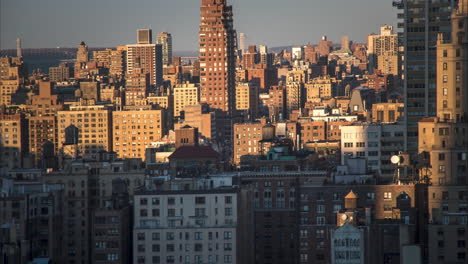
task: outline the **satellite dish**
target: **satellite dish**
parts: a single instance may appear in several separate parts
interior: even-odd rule
[[[393,155],[390,160],[392,160],[390,161],[394,164],[398,164],[400,161],[400,156],[396,155]]]
[[[347,215],[343,214],[341,217],[341,218],[344,222],[347,218]]]

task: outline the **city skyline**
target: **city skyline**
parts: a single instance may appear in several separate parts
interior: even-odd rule
[[[23,48],[75,47],[82,39],[91,47],[111,47],[133,43],[135,38],[134,33],[137,28],[151,28],[155,36],[160,32],[166,31],[173,35],[174,43],[174,51],[196,51],[199,19],[199,1],[179,3],[141,0],[132,6],[122,1],[113,1],[111,7],[107,1],[92,3],[87,0],[69,4],[53,0],[46,0],[38,8],[26,9],[20,7],[32,5],[31,0],[21,0],[17,1],[1,0],[0,5],[0,49],[14,49],[17,37],[22,39]],[[285,2],[276,0],[272,1],[261,0],[250,3],[246,0],[233,1],[234,14],[237,18],[233,25],[237,31],[245,33],[247,37],[247,44],[265,44],[271,47],[315,43],[324,35],[334,42],[339,43],[341,36],[346,35],[360,43],[365,43],[367,34],[374,32],[378,34],[379,26],[384,24],[395,25],[396,21],[395,11],[389,2],[364,0],[352,1],[335,0],[320,4],[320,9],[314,8],[315,2],[296,0]],[[359,6],[365,6],[374,11],[363,16]],[[41,21],[42,29],[31,27],[34,21]],[[263,12],[269,15],[257,20],[256,15]],[[274,25],[277,30],[269,31],[262,30]],[[107,10],[112,10],[112,15],[106,14]],[[164,6],[163,13],[157,6]],[[19,20],[15,17],[22,17],[26,19]],[[289,17],[284,20],[277,17]],[[75,11],[70,14],[67,9]],[[329,19],[332,13],[334,19]]]

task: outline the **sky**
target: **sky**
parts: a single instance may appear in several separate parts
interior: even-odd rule
[[[198,43],[199,9],[201,0],[0,0],[0,49],[16,48],[16,38],[21,37],[23,48],[77,47],[82,39],[91,47],[114,47],[120,45],[136,43],[136,28],[152,28],[154,35],[163,31],[170,32],[173,37],[173,51],[196,51]],[[348,35],[352,41],[364,43],[369,33],[378,33],[381,25],[385,24],[396,25],[396,9],[392,7],[392,0],[227,0],[234,8],[234,26],[238,33],[243,32],[247,37],[247,44],[264,44],[270,47],[291,45],[314,44],[319,41],[322,35],[327,35],[329,40],[339,43],[341,36]]]

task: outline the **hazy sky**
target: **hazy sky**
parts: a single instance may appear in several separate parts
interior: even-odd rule
[[[172,33],[174,50],[193,51],[197,50],[197,39],[199,20],[199,10],[200,0],[0,0],[0,49],[15,48],[16,38],[21,37],[24,48],[61,47],[75,47],[82,39],[91,47],[107,47],[135,43],[137,28],[152,28],[155,35],[163,30]],[[346,34],[353,40],[364,43],[367,33],[378,32],[381,24],[396,24],[396,12],[391,0],[227,0],[234,8],[234,25],[238,33],[243,32],[248,36],[247,44],[265,44],[271,47],[285,45],[315,43],[325,34],[330,40],[338,42],[341,36]]]

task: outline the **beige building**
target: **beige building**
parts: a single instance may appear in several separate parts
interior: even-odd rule
[[[180,84],[176,85],[173,89],[174,107],[174,117],[181,117],[181,112],[185,110],[185,106],[195,105],[199,103],[200,97],[200,91],[198,86],[187,82],[188,83]]]
[[[22,165],[22,155],[28,151],[27,140],[27,125],[25,122],[24,116],[18,114],[16,115],[0,115],[0,168],[20,168]]]
[[[393,123],[399,121],[403,118],[404,112],[404,104],[402,103],[376,103],[372,105],[372,122],[387,123]]]
[[[112,138],[111,115],[111,111],[105,106],[93,105],[95,106],[71,106],[68,111],[58,111],[58,144],[59,150],[63,152],[64,157],[75,157],[80,156],[86,159],[97,159],[99,151],[112,151]]]
[[[369,35],[367,40],[369,59],[370,69],[372,70],[377,69],[381,70],[383,74],[389,74],[398,75],[398,35],[393,33],[393,26],[385,25],[380,28],[381,32],[380,35]]]
[[[145,159],[145,149],[150,146],[152,142],[159,141],[164,135],[166,131],[164,116],[164,110],[152,110],[149,106],[145,110],[117,111],[112,112],[113,140],[113,150],[117,153],[119,158],[138,158]]]
[[[307,97],[307,102],[311,102],[318,98],[330,98],[338,95],[338,87],[339,83],[336,79],[329,76],[323,76],[312,79],[305,85]]]
[[[173,110],[173,96],[171,95],[151,95],[146,98],[147,104],[152,105],[159,105],[160,107],[172,112]]]
[[[11,96],[16,93],[20,86],[21,82],[21,70],[23,66],[23,62],[20,58],[4,57],[0,59],[0,105],[10,105],[12,101]]]
[[[437,45],[437,117],[424,118],[418,123],[419,137],[419,153],[426,152],[430,154],[430,172],[428,173],[433,185],[468,185],[468,125],[467,121],[468,115],[468,37],[466,33],[468,26],[468,0],[459,1],[459,6],[452,14],[452,32],[451,41],[443,41],[443,36],[439,34]]]
[[[251,83],[237,83],[236,88],[236,110],[242,110],[247,111],[252,117],[256,117],[258,113],[258,105],[259,97],[258,86]]]

